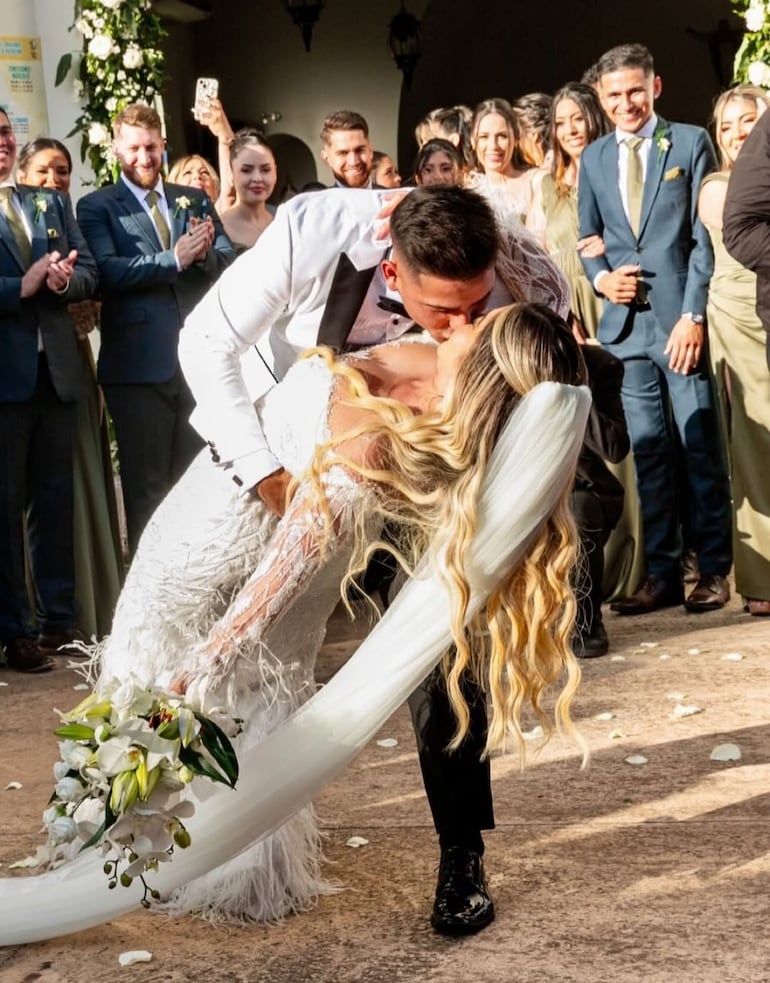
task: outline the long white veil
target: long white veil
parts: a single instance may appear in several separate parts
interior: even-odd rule
[[[449,599],[439,579],[424,569],[401,590],[390,609],[343,668],[283,725],[241,757],[238,790],[219,788],[199,806],[188,824],[193,846],[175,853],[173,861],[147,877],[150,886],[166,893],[220,864],[278,826],[317,794],[356,754],[435,665],[450,639]],[[482,495],[479,528],[466,560],[472,591],[471,610],[477,610],[502,572],[518,561],[571,478],[582,441],[591,400],[587,389],[544,382],[524,398],[507,424],[491,460]],[[140,884],[108,890],[100,853],[92,848],[61,868],[36,876],[0,879],[0,945],[26,943],[82,930],[105,922],[138,906],[142,896]]]

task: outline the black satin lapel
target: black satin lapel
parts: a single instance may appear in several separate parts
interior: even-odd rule
[[[330,346],[338,352],[342,349],[359,312],[377,267],[358,270],[343,252],[339,259],[318,331],[318,344]]]

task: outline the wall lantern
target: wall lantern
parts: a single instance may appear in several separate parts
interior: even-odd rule
[[[410,90],[414,70],[422,52],[423,42],[420,22],[417,17],[406,10],[403,0],[400,11],[394,16],[389,25],[388,38],[388,46],[399,70],[403,72],[406,89]]]
[[[283,0],[283,5],[295,25],[299,27],[302,34],[306,52],[310,51],[313,28],[320,15],[321,11],[325,4],[326,0]]]

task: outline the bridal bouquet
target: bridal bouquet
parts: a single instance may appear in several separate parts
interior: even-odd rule
[[[55,788],[43,818],[48,831],[50,848],[82,840],[82,849],[99,845],[107,859],[103,867],[110,887],[130,885],[137,876],[145,887],[142,903],[146,908],[160,894],[148,887],[143,874],[172,859],[175,846],[186,848],[192,842],[183,821],[193,814],[195,804],[177,794],[198,775],[234,788],[238,775],[238,763],[231,742],[219,726],[175,695],[151,690],[130,681],[105,692],[91,694],[69,713],[59,714],[63,724],[54,732],[60,739],[61,760],[54,765]]]

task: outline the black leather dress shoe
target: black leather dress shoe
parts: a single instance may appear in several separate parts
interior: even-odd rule
[[[20,637],[4,641],[6,660],[8,667],[16,671],[26,673],[37,673],[48,672],[54,668],[54,662],[47,654],[40,650],[34,638]]]
[[[605,626],[601,620],[596,620],[590,631],[583,634],[577,633],[573,639],[573,650],[576,657],[582,659],[600,657],[606,654],[609,650],[609,640]]]
[[[729,583],[725,577],[718,575],[700,576],[696,585],[686,599],[685,606],[688,611],[699,613],[720,609],[729,601],[730,597]]]
[[[430,924],[440,934],[456,936],[476,933],[492,922],[495,916],[494,905],[489,895],[485,879],[482,859],[479,853],[460,846],[453,846],[442,850],[435,901]]]
[[[78,628],[74,628],[52,633],[41,632],[37,640],[37,644],[40,650],[49,655],[72,655],[83,654],[80,650],[81,644],[87,643],[86,637]]]
[[[648,613],[659,609],[678,605],[683,602],[683,590],[681,584],[670,584],[660,578],[653,576],[648,576],[632,595],[616,600],[610,604],[611,610],[621,615],[636,615]]]

